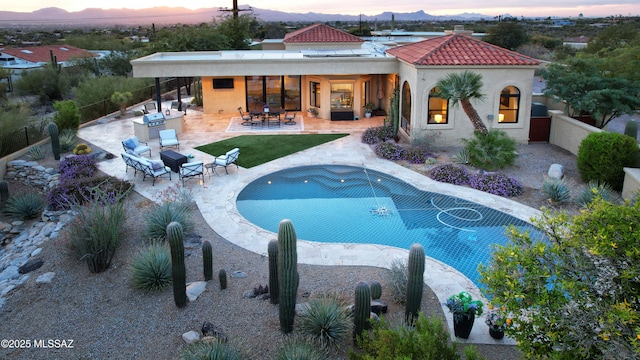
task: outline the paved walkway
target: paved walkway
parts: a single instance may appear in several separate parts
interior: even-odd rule
[[[289,167],[315,164],[338,164],[358,166],[365,165],[371,169],[383,172],[401,179],[420,189],[459,197],[501,210],[526,221],[540,212],[514,201],[465,187],[459,187],[434,181],[407,168],[377,157],[369,146],[360,142],[362,132],[369,127],[382,125],[383,117],[377,117],[355,121],[332,121],[304,116],[304,131],[277,130],[272,133],[349,133],[349,136],[249,169],[230,167],[228,176],[219,170],[220,175],[205,176],[204,182],[192,179],[185,185],[192,190],[194,199],[204,218],[214,231],[232,243],[259,254],[265,254],[270,239],[277,238],[277,234],[262,229],[249,222],[238,213],[235,204],[238,193],[249,183],[259,177]],[[180,183],[177,174],[173,174],[171,179],[160,178],[153,187],[151,180],[142,181],[140,176],[134,178],[133,171],[125,172],[125,166],[120,155],[122,151],[121,141],[133,135],[133,127],[131,119],[103,121],[79,130],[79,137],[117,156],[113,159],[99,162],[99,167],[105,173],[134,182],[136,191],[152,200],[169,187]],[[363,265],[389,268],[395,258],[407,259],[409,250],[377,245],[335,243],[331,244],[310,242],[300,238],[298,245],[298,262],[321,265]],[[198,111],[188,109],[183,132],[180,136],[180,153],[190,153],[206,163],[211,162],[211,156],[194,149],[193,147],[244,134],[237,132],[226,132],[231,118],[237,114],[206,115]],[[435,293],[442,304],[449,296],[464,290],[480,299],[481,295],[477,286],[453,268],[427,256],[425,282]],[[512,339],[494,340],[490,337],[482,317],[477,319],[469,340],[461,342],[515,345]],[[152,159],[159,159],[159,142],[151,141]],[[448,325],[452,326],[451,313],[443,306]]]

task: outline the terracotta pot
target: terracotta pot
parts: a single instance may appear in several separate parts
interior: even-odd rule
[[[464,339],[468,339],[475,320],[475,316],[468,317],[464,316],[460,320],[456,321],[454,315],[454,332],[456,337],[459,337]]]

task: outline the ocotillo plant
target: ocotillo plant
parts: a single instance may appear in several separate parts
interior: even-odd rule
[[[220,285],[220,289],[223,290],[227,288],[227,275],[225,269],[221,269],[218,274]]]
[[[272,239],[268,244],[269,276],[269,288],[270,302],[273,304],[278,304],[279,300],[279,294],[278,271],[278,242],[276,239]]]
[[[297,237],[292,223],[289,219],[284,219],[279,223],[278,234],[278,267],[279,289],[279,317],[281,330],[285,333],[292,333],[295,313],[296,297],[298,287],[297,256]]]
[[[419,244],[413,244],[410,249],[408,264],[408,273],[407,288],[405,310],[405,320],[407,324],[412,325],[417,318],[421,303],[424,283],[423,279],[425,267],[425,254],[423,246]]]
[[[202,245],[203,265],[204,278],[206,282],[207,281],[211,280],[213,275],[212,260],[212,247],[210,241],[204,241]]]
[[[372,281],[370,284],[371,297],[373,301],[374,300],[380,299],[382,292],[381,284],[377,281]]]
[[[355,289],[355,296],[354,319],[354,340],[356,340],[362,336],[363,331],[367,328],[371,310],[371,295],[369,286],[364,282],[357,282]]]
[[[60,143],[59,139],[58,128],[56,124],[54,123],[50,123],[47,127],[48,132],[49,132],[52,149],[52,151],[54,155],[55,160],[60,160]]]
[[[9,197],[8,181],[0,181],[0,205],[4,205],[8,199]]]
[[[185,307],[187,302],[186,287],[186,281],[184,257],[183,231],[182,226],[179,222],[172,221],[167,226],[167,236],[171,249],[172,271],[172,276],[174,299],[176,306],[180,308]]]

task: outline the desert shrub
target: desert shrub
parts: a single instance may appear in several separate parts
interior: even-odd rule
[[[274,358],[276,360],[291,360],[295,359],[314,360],[324,360],[329,358],[325,349],[320,344],[316,344],[316,340],[298,336],[287,336],[284,341],[282,346],[276,351]]]
[[[422,164],[426,163],[427,159],[431,158],[435,158],[435,155],[431,152],[430,152],[427,144],[415,144],[417,145],[412,145],[406,148],[404,157],[409,163],[416,164]]]
[[[602,182],[594,181],[590,181],[585,188],[580,191],[576,197],[575,202],[579,206],[587,208],[596,198],[601,198],[606,201],[611,203],[615,203],[617,199],[617,196],[613,189],[607,184]]]
[[[472,188],[493,194],[505,197],[510,197],[517,196],[523,193],[523,187],[516,179],[508,177],[502,174],[496,173],[484,174],[486,173],[479,173],[470,176],[469,183]]]
[[[581,177],[583,181],[588,182],[594,180],[609,184],[613,190],[621,191],[624,180],[624,167],[632,167],[637,164],[639,151],[636,140],[628,136],[622,134],[607,132],[602,132],[598,133],[592,133],[583,139],[578,149],[577,162],[577,166]]]
[[[131,266],[132,274],[132,283],[133,287],[144,292],[149,292],[159,290],[171,284],[172,280],[171,265],[171,258],[170,251],[167,245],[159,242],[153,242],[140,251]]]
[[[110,195],[97,188],[91,189],[90,201],[76,208],[78,214],[75,220],[71,224],[69,233],[70,245],[80,260],[85,260],[92,273],[102,272],[108,268],[124,233],[124,225],[126,217],[123,201],[110,201]]]
[[[435,316],[426,318],[421,312],[412,327],[401,324],[391,326],[384,320],[374,324],[373,330],[370,334],[359,339],[358,344],[361,349],[361,353],[351,350],[349,356],[351,360],[372,360],[403,359],[424,359],[457,360],[461,358],[455,343],[451,342],[449,331],[445,328],[442,320]],[[469,348],[467,357],[475,358],[475,351]]]
[[[91,149],[87,144],[81,143],[82,144],[78,144],[73,150],[73,153],[76,155],[85,155],[91,153],[92,150]]]
[[[217,341],[200,341],[187,345],[183,348],[182,355],[182,359],[187,360],[202,360],[209,359],[232,360],[242,360],[246,358],[240,351],[228,343]]]
[[[118,199],[122,198],[121,194],[127,193],[133,186],[130,182],[110,176],[100,176],[102,177],[86,178],[70,179],[49,191],[47,198],[49,203],[49,207],[53,210],[69,209],[73,206],[91,200],[92,189],[99,189],[107,194],[106,198],[111,204]]]
[[[43,159],[46,155],[46,149],[45,149],[40,146],[36,145],[30,148],[29,147],[28,156],[34,160],[39,160]]]
[[[190,218],[191,208],[182,204],[175,202],[166,202],[155,206],[148,211],[146,217],[146,236],[151,239],[166,239],[166,228],[168,224],[174,221],[179,222],[182,226],[185,234],[187,234],[193,229],[193,223]]]
[[[452,159],[455,163],[464,164],[468,164],[469,162],[470,155],[467,149],[463,148],[459,150],[459,152],[454,155],[453,155]]]
[[[22,72],[20,77],[14,83],[14,87],[18,95],[35,95],[43,103],[50,101],[59,100],[63,98],[70,91],[70,86],[69,77],[65,69],[60,69],[49,64],[41,68]]]
[[[346,302],[337,295],[324,295],[309,301],[309,305],[305,312],[299,317],[298,324],[300,331],[306,334],[310,337],[316,338],[321,344],[325,345],[329,344],[336,345],[351,335],[353,321],[350,310],[348,308]]]
[[[456,185],[465,185],[469,183],[469,174],[464,167],[457,166],[450,164],[444,164],[437,166],[431,170],[431,178],[437,181],[444,182]]]
[[[363,133],[361,139],[362,143],[371,145],[380,143],[393,138],[393,128],[390,126],[381,126],[379,127],[374,127],[366,129]]]
[[[92,177],[97,171],[96,159],[91,156],[85,156],[79,155],[77,156],[69,156],[62,159],[59,166],[61,181],[63,183],[71,179],[88,178]]]
[[[384,159],[395,161],[405,160],[405,152],[403,147],[397,144],[390,142],[384,142],[376,145],[374,149],[376,155]]]
[[[559,179],[555,178],[546,178],[543,183],[541,188],[543,192],[552,202],[561,203],[569,201],[571,198],[571,185],[563,178]]]
[[[71,151],[74,146],[76,141],[77,141],[76,131],[75,131],[71,129],[65,129],[61,131],[60,130],[59,137],[60,148],[62,152],[67,152]]]
[[[16,194],[8,198],[5,204],[3,204],[3,213],[10,217],[23,220],[33,219],[39,217],[43,210],[45,205],[45,198],[40,194],[33,192]]]
[[[76,131],[78,130],[80,123],[80,113],[77,104],[72,100],[66,100],[62,101],[58,101],[53,104],[53,106],[56,111],[54,116],[53,121],[57,125],[59,130],[70,129]]]
[[[408,269],[407,262],[401,259],[394,259],[391,263],[389,274],[390,278],[389,280],[392,299],[395,302],[399,304],[404,304],[406,300],[406,292],[408,277]]]
[[[462,140],[469,155],[469,163],[474,166],[482,169],[489,170],[501,169],[507,166],[513,165],[517,156],[517,143],[503,131],[499,130],[491,130],[486,136],[478,132],[474,132],[474,137],[470,139],[464,139]]]

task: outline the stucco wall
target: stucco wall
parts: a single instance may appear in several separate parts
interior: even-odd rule
[[[245,92],[245,77],[233,77],[234,81],[234,89],[213,89],[213,77],[202,77],[203,105],[203,112],[209,114],[229,114],[234,116],[239,115],[237,108],[241,107],[245,110],[246,103]]]
[[[498,68],[478,67],[469,69],[482,75],[484,99],[472,101],[472,104],[488,129],[500,129],[506,132],[519,143],[527,143],[529,139],[529,131],[532,85],[534,67],[504,68]],[[449,106],[449,118],[447,124],[428,124],[427,121],[429,93],[440,79],[453,72],[462,72],[466,69],[446,67],[415,68],[409,64],[402,64],[400,71],[401,82],[408,81],[411,87],[412,105],[412,115],[411,138],[421,138],[427,135],[427,132],[435,131],[439,133],[437,143],[452,145],[458,144],[460,138],[470,138],[473,134],[473,126],[460,105]],[[520,98],[518,118],[518,123],[498,123],[498,117],[500,96],[501,90],[508,86],[516,86],[520,91]]]
[[[596,132],[601,132],[604,131],[564,115],[562,111],[556,110],[552,110],[548,112],[552,116],[549,142],[571,152],[572,154],[577,155],[579,146],[583,139],[591,133]]]
[[[634,197],[640,190],[640,169],[636,168],[628,168],[624,168],[625,175],[623,187],[622,192],[622,197],[626,199],[630,199]]]

